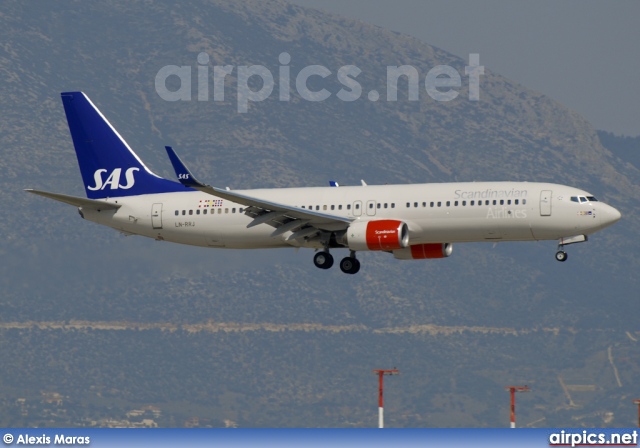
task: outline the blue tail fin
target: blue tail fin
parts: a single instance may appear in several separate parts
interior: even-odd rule
[[[160,177],[149,170],[84,93],[80,92],[62,92],[61,96],[86,191],[87,197],[93,199],[182,191],[189,190],[180,184]]]

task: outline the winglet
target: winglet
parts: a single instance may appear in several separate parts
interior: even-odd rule
[[[170,160],[178,178],[179,182],[185,186],[190,187],[205,187],[206,185],[197,180],[180,159],[173,149],[169,146],[164,146],[167,152]]]

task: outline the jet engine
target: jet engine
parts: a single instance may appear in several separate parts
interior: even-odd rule
[[[396,259],[428,259],[445,258],[451,255],[453,247],[451,243],[430,243],[426,244],[420,244],[411,246],[397,250],[393,250],[393,254]]]
[[[351,224],[347,230],[345,236],[348,248],[355,251],[392,251],[409,247],[409,230],[407,224],[401,221],[395,220],[373,220],[375,221],[359,222]]]

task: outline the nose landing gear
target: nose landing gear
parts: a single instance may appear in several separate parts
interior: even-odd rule
[[[587,235],[577,235],[572,237],[560,238],[558,245],[558,250],[555,255],[556,260],[562,262],[567,261],[568,255],[564,250],[564,246],[572,244],[580,243],[588,241]]]
[[[561,250],[560,250],[556,252],[555,257],[557,261],[563,262],[567,260],[568,256],[568,255],[565,251]]]

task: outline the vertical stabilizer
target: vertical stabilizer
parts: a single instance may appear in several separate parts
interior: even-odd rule
[[[188,190],[183,185],[160,177],[149,170],[86,95],[81,92],[63,92],[61,96],[86,191],[87,197],[93,199],[182,191]]]

